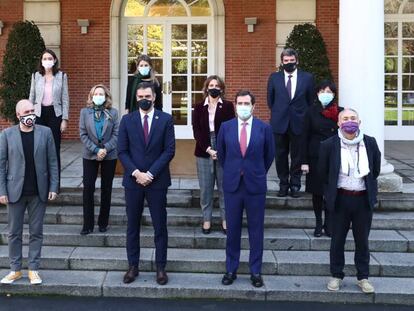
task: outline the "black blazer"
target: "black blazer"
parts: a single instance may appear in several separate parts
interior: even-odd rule
[[[305,115],[302,134],[301,137],[302,144],[301,153],[301,164],[310,164],[310,158],[318,158],[320,143],[328,138],[337,134],[338,126],[336,122],[323,116],[321,112],[323,109],[318,100],[309,108]],[[338,107],[340,112],[344,109],[342,107]]]
[[[210,145],[210,137],[209,120],[208,105],[204,105],[204,100],[198,104],[194,108],[192,119],[193,133],[196,141],[195,152],[194,151],[195,156],[207,158],[211,156],[205,151]],[[235,117],[234,106],[232,102],[222,99],[223,103],[218,103],[216,110],[214,121],[215,130],[216,136],[219,132],[219,130],[222,123],[231,119]]]
[[[139,79],[138,84],[145,81],[142,81],[139,75],[134,75],[132,76],[128,76],[128,81],[126,93],[125,105],[125,109],[128,109],[130,113],[136,110],[137,110],[136,89],[133,92],[132,88],[134,84],[134,79]],[[156,96],[156,98],[154,102],[154,105],[155,109],[163,111],[162,110],[163,106],[162,101],[162,96],[161,87],[158,81],[158,79],[154,84],[154,88]],[[134,99],[134,106],[130,108],[130,104],[132,93],[134,93],[135,94]]]
[[[287,132],[289,125],[294,134],[299,135],[301,134],[303,126],[303,119],[308,108],[314,101],[315,94],[314,89],[314,78],[310,73],[299,70],[297,72],[297,83],[294,97],[290,100],[285,84],[284,71],[275,72],[271,74],[268,80],[267,93],[267,100],[268,106],[271,111],[271,116],[270,123],[275,134],[283,134]]]
[[[324,141],[320,144],[320,148],[318,166],[320,176],[324,186],[324,193],[327,209],[333,211],[335,207],[335,202],[337,194],[337,185],[341,162],[340,159],[340,140],[339,136],[334,136]],[[370,173],[364,177],[368,198],[370,208],[373,209],[377,201],[377,194],[378,190],[377,179],[380,173],[381,161],[381,154],[374,137],[364,135],[364,143],[366,147],[369,165]]]

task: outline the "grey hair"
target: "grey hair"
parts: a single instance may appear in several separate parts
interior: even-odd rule
[[[33,104],[30,100],[26,99],[21,99],[23,100],[19,100],[16,105],[15,109],[16,113],[20,112],[20,110],[23,104],[29,102],[27,103]]]
[[[339,111],[338,118],[339,120],[343,113],[345,113],[346,111],[350,111],[354,113],[355,113],[359,120],[359,115],[357,111],[354,109],[349,107],[345,107],[340,113]]]

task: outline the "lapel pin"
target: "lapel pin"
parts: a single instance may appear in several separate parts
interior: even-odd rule
[[[222,108],[222,105],[219,105],[219,108]]]
[[[155,119],[159,119],[159,117],[157,116],[155,116]]]

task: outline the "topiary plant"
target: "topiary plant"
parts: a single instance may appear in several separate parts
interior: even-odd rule
[[[31,75],[36,69],[40,57],[45,48],[45,44],[38,28],[33,22],[25,21],[21,21],[14,24],[12,29],[9,35],[3,60],[3,66],[0,77],[0,113],[2,117],[10,121],[16,122],[15,111],[15,105],[20,99],[29,98]]]
[[[302,70],[307,71],[313,74],[315,78],[315,82],[318,83],[326,79],[333,81],[332,80],[332,74],[329,67],[329,60],[327,54],[325,43],[321,34],[314,24],[306,23],[305,24],[295,25],[292,31],[289,35],[286,42],[285,47],[295,49],[299,55],[299,66]]]

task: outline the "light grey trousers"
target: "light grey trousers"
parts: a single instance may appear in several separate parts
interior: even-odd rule
[[[28,269],[30,270],[38,270],[40,266],[41,249],[43,241],[43,221],[46,207],[46,203],[41,201],[38,196],[23,196],[15,203],[8,203],[8,229],[9,233],[8,237],[9,257],[11,270],[16,271],[20,271],[22,267],[22,240],[24,217],[26,209],[28,210],[29,236]]]
[[[197,170],[199,182],[200,192],[200,205],[202,210],[203,220],[204,222],[211,221],[212,217],[213,206],[214,198],[214,187],[216,183],[219,194],[219,200],[220,214],[223,221],[225,220],[225,208],[222,184],[223,174],[222,169],[218,161],[208,158],[196,157]],[[211,145],[213,149],[216,149],[216,139],[214,133],[211,133],[210,140],[211,138]]]

